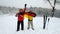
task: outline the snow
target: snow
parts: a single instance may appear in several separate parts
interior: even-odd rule
[[[24,30],[23,31],[21,30],[17,32],[16,33],[17,21],[17,17],[14,16],[16,15],[11,15],[5,14],[7,15],[0,15],[0,34],[60,34],[60,26],[59,28],[60,24],[60,18],[53,17],[49,17],[50,19],[49,24],[47,20],[46,29],[44,31],[43,26],[43,17],[35,17],[33,21],[34,26],[34,30],[31,29],[31,27],[28,31],[27,28],[28,23],[27,25],[28,21],[26,17],[24,20]],[[47,25],[48,25],[48,26],[47,27]]]

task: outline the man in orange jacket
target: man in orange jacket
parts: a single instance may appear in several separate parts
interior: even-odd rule
[[[24,25],[23,20],[24,22],[24,16],[26,9],[26,5],[25,3],[25,8],[23,9],[19,9],[19,11],[16,15],[16,17],[18,17],[17,27],[17,31],[19,31],[20,25],[21,23],[21,30],[24,30]]]
[[[28,13],[28,30],[30,28],[30,24],[33,31],[34,30],[33,23],[33,17],[35,17],[37,15],[33,12],[32,12],[31,8],[30,11]]]
[[[30,27],[30,24],[33,31],[34,30],[33,23],[33,17],[37,16],[36,15],[32,10],[31,8],[29,12],[25,12],[24,17],[27,18],[28,18],[28,28],[27,29],[31,28]]]

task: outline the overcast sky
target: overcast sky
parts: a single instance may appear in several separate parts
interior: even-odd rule
[[[29,6],[36,7],[40,7],[47,8],[51,8],[50,4],[46,1],[42,0],[0,0],[0,5],[2,6],[15,7],[19,8],[23,8],[25,3],[27,4],[27,7],[31,7]],[[58,9],[60,9],[60,6],[58,5],[55,7]],[[52,3],[53,5],[53,2]]]

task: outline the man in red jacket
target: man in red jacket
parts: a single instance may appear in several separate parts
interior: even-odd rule
[[[26,10],[26,5],[25,3],[25,8],[23,9],[19,9],[19,11],[16,15],[16,17],[18,17],[17,29],[17,31],[19,31],[20,25],[21,23],[21,30],[24,30],[24,23],[23,22],[24,18],[24,14]]]

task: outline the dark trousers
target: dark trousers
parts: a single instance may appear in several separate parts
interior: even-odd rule
[[[20,29],[20,23],[21,25],[21,30],[25,30],[24,29],[24,25],[23,21],[18,21],[17,26],[17,31],[19,31]]]

